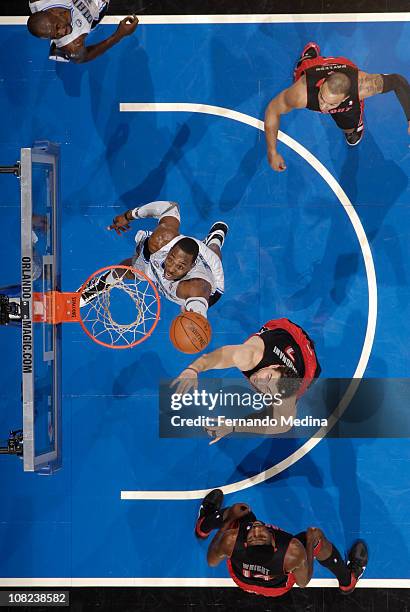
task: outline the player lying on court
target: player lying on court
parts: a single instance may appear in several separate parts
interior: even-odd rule
[[[151,279],[161,293],[171,301],[177,303],[183,310],[195,312],[206,318],[208,308],[216,303],[224,292],[224,275],[221,258],[221,250],[229,227],[224,222],[218,222],[213,225],[203,242],[180,234],[180,213],[178,203],[169,201],[156,201],[127,211],[115,217],[108,229],[113,230],[120,234],[130,229],[130,223],[137,219],[153,218],[158,219],[158,225],[154,232],[139,230],[135,236],[136,250],[134,256],[122,262],[122,265],[131,266],[141,271]],[[99,291],[103,290],[112,280],[111,273],[104,280],[104,285],[92,286],[83,293],[83,303],[87,303]]]
[[[278,597],[288,592],[295,584],[301,587],[306,587],[312,579],[314,558],[338,579],[340,593],[350,594],[355,588],[366,567],[368,560],[368,553],[366,545],[363,541],[357,541],[349,550],[347,563],[343,560],[338,550],[326,537],[320,528],[311,527],[295,536],[276,527],[258,520],[246,503],[237,503],[227,508],[222,508],[223,494],[220,489],[214,489],[203,499],[195,527],[195,535],[201,539],[206,539],[212,530],[218,530],[208,548],[207,561],[211,567],[217,566],[222,560],[226,559],[229,573],[234,582],[244,591],[270,597]]]
[[[410,86],[406,78],[398,74],[369,74],[358,69],[356,65],[344,57],[321,57],[319,45],[311,41],[304,48],[294,70],[294,84],[281,92],[269,103],[265,115],[265,133],[267,145],[268,160],[272,168],[278,172],[287,169],[283,157],[277,152],[277,138],[281,116],[295,109],[307,109],[331,115],[339,128],[344,131],[345,138],[348,145],[355,146],[361,141],[364,131],[363,114],[365,98],[394,91],[404,111],[408,124],[408,130],[410,134]]]
[[[30,0],[29,5],[32,13],[27,22],[28,31],[38,38],[49,39],[51,43],[49,54],[49,58],[53,60],[80,63],[88,62],[101,55],[125,37],[133,33],[138,25],[138,20],[135,15],[124,18],[120,23],[114,33],[106,39],[90,46],[85,45],[86,36],[100,23],[107,11],[110,0],[57,0]]]
[[[176,387],[176,393],[185,393],[198,386],[198,374],[210,370],[237,367],[259,392],[273,396],[280,392],[282,401],[280,406],[271,405],[267,412],[258,412],[258,418],[267,415],[278,420],[278,426],[260,427],[229,427],[225,425],[207,428],[208,434],[216,440],[233,432],[271,435],[284,433],[292,427],[288,424],[280,424],[283,416],[285,420],[296,416],[298,400],[320,374],[321,370],[315,351],[314,344],[305,331],[288,319],[283,318],[269,321],[256,333],[239,345],[224,346],[208,354],[204,354],[188,366],[173,383]]]

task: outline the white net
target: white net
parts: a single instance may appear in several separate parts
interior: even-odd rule
[[[153,331],[158,321],[160,305],[158,294],[152,282],[141,272],[133,268],[125,266],[114,266],[97,271],[80,290],[81,294],[80,303],[81,323],[87,334],[93,338],[96,342],[112,348],[130,348],[146,339]]]

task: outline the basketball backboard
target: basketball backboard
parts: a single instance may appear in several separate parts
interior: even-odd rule
[[[21,232],[22,360],[23,438],[23,450],[24,470],[51,474],[61,466],[61,325],[43,324],[33,326],[33,292],[43,292],[60,289],[60,220],[59,187],[59,146],[48,142],[37,142],[30,148],[22,148],[20,158],[21,202]]]

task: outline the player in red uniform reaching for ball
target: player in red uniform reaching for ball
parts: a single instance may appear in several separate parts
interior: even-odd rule
[[[285,161],[277,150],[277,138],[281,116],[295,109],[307,109],[331,115],[339,128],[343,130],[348,145],[355,146],[361,141],[364,131],[363,115],[364,99],[375,95],[394,91],[404,111],[408,124],[408,131],[410,135],[410,86],[406,78],[398,74],[369,74],[361,70],[349,60],[343,57],[321,57],[319,45],[311,41],[304,48],[294,70],[294,84],[281,92],[269,103],[265,115],[265,131],[268,159],[271,166],[275,171],[284,171],[286,167]]]
[[[280,434],[292,429],[288,419],[296,416],[297,401],[320,374],[321,369],[316,354],[313,342],[304,330],[286,318],[269,321],[256,333],[239,345],[224,346],[208,354],[204,354],[185,369],[173,383],[177,393],[185,393],[198,386],[198,374],[212,369],[238,368],[257,390],[273,397],[279,392],[283,400],[279,406],[272,405],[268,410],[269,416],[279,421],[277,426],[232,427],[223,425],[207,428],[208,434],[216,440],[233,432],[259,434]]]
[[[258,520],[248,505],[244,503],[238,503],[223,509],[223,492],[219,489],[214,489],[203,499],[195,527],[195,535],[201,539],[206,539],[214,528],[218,530],[208,548],[207,559],[209,565],[214,567],[226,558],[229,573],[234,582],[244,591],[270,597],[279,597],[288,592],[295,584],[301,587],[306,587],[312,579],[314,558],[338,579],[340,592],[347,595],[353,592],[366,567],[368,560],[367,544],[360,540],[356,541],[350,549],[346,563],[336,547],[328,540],[321,529],[314,527],[295,535],[286,532],[277,527]]]

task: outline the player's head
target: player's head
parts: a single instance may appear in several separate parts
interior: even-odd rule
[[[29,32],[36,37],[46,39],[58,39],[64,37],[72,32],[72,27],[63,14],[59,13],[53,13],[49,11],[41,11],[43,12],[38,12],[32,15],[28,18],[27,25]]]
[[[254,554],[250,551],[254,547],[258,547],[255,553],[257,555],[261,553],[266,546],[268,552],[270,551],[270,555],[272,554],[272,550],[273,536],[270,530],[266,526],[263,522],[259,521],[254,521],[248,525],[247,530],[246,540],[247,548],[248,553]]]
[[[338,72],[339,73],[332,73],[324,80],[319,89],[318,95],[319,107],[322,112],[327,112],[339,106],[349,95],[351,84],[351,80],[346,74]]]
[[[259,392],[272,395],[279,393],[283,399],[290,397],[295,395],[301,383],[301,379],[290,368],[276,364],[267,366],[258,370],[251,375],[249,379],[251,383]]]
[[[199,247],[197,242],[191,238],[185,237],[179,240],[170,250],[164,262],[164,275],[167,280],[178,280],[184,277],[195,264],[199,251]]]

